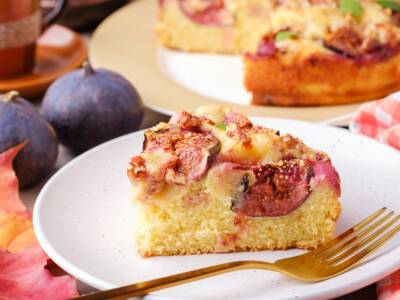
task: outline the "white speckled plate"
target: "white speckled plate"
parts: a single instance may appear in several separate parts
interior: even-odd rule
[[[140,152],[142,141],[142,131],[106,143],[84,154],[67,165],[51,178],[39,195],[34,211],[34,227],[41,245],[53,260],[68,272],[90,285],[102,289],[106,289],[219,263],[242,259],[257,259],[269,261],[298,254],[299,250],[190,256],[161,257],[142,259],[137,255],[132,236],[133,222],[133,206],[129,197],[130,185],[125,171],[131,156]],[[342,199],[343,211],[338,224],[338,232],[342,231],[384,205],[400,213],[400,153],[374,141],[340,129],[284,119],[258,119],[254,122],[292,133],[304,139],[306,143],[329,153],[342,178],[343,195]],[[148,299],[317,299],[331,298],[347,293],[372,283],[400,267],[400,233],[377,253],[360,266],[338,277],[318,283],[308,284],[293,280],[276,273],[258,270],[240,271],[169,289],[149,295]]]

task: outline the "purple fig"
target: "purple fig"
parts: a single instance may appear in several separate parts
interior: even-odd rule
[[[69,73],[56,80],[49,88],[42,103],[42,114],[55,129],[61,143],[78,153],[83,152],[99,144],[122,135],[138,130],[144,114],[144,106],[138,93],[131,83],[115,72],[103,69],[93,69],[87,62],[83,68]]]

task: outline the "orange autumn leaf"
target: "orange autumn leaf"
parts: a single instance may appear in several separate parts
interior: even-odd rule
[[[9,245],[22,233],[32,227],[31,214],[26,209],[19,196],[18,185],[18,181],[13,168],[13,161],[18,153],[26,145],[26,141],[6,151],[0,155],[0,249],[4,249],[8,250]]]
[[[14,214],[14,213],[5,214],[1,217],[2,212],[0,210],[0,249],[4,249],[8,250],[10,244],[21,234],[25,231],[32,227],[32,223],[31,218],[23,215]],[[2,225],[1,219],[5,220]]]
[[[17,252],[23,250],[24,248],[36,246],[38,243],[32,227],[31,227],[21,233],[10,242],[7,248],[8,252]]]
[[[70,276],[66,276],[54,277],[46,268],[48,258],[37,242],[32,226],[31,213],[27,211],[19,196],[18,185],[18,181],[12,167],[12,163],[18,152],[25,146],[25,142],[1,154],[0,155],[0,300],[7,299],[67,299],[78,295],[76,288],[76,280]]]
[[[18,185],[18,181],[15,175],[12,164],[14,159],[19,152],[26,144],[26,142],[20,144],[15,147],[8,150],[0,155],[0,211],[7,212],[25,212],[26,208],[19,198]]]
[[[54,277],[45,267],[47,264],[48,258],[40,247],[38,246],[31,248],[27,248],[17,253],[11,253],[0,249],[0,299],[17,299],[21,300],[36,299],[44,300],[63,299],[67,299],[78,296],[75,286],[75,281],[69,276]]]

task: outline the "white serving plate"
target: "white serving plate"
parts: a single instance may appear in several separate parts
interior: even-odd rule
[[[157,41],[156,35],[154,30],[158,7],[157,1],[143,0],[136,0],[125,6],[110,16],[97,27],[90,41],[90,60],[94,67],[101,67],[116,71],[122,75],[134,85],[142,96],[146,106],[163,113],[170,114],[182,110],[192,111],[201,105],[221,103],[228,104],[238,110],[254,116],[288,118],[309,121],[322,121],[332,124],[348,124],[350,117],[361,104],[306,107],[287,107],[250,105],[251,96],[245,89],[243,83],[243,65],[240,56],[219,55],[192,53],[185,53],[163,49]]]
[[[268,261],[299,254],[301,250],[249,252],[226,254],[162,257],[142,259],[136,252],[132,236],[134,208],[130,198],[130,184],[125,171],[131,156],[141,152],[143,132],[137,132],[106,143],[82,155],[71,162],[50,179],[41,192],[36,202],[33,219],[35,231],[42,247],[54,261],[68,272],[89,285],[101,289],[107,289],[224,262],[245,259],[258,259]],[[400,153],[371,139],[355,135],[341,129],[291,120],[254,118],[254,122],[291,133],[304,139],[306,143],[329,153],[341,176],[343,193],[342,198],[343,212],[338,223],[338,232],[342,232],[384,205],[400,213]],[[161,291],[147,296],[146,299],[329,299],[345,294],[375,282],[400,267],[400,233],[366,262],[351,271],[330,280],[312,284],[296,281],[276,273],[258,270],[240,271]]]
[[[165,75],[180,85],[202,96],[215,99],[232,104],[247,105],[251,105],[251,93],[247,91],[244,86],[244,78],[242,57],[238,55],[219,55],[183,52],[175,51],[160,47],[157,51],[157,61],[161,69]]]

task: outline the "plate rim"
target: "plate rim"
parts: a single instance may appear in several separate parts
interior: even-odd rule
[[[36,200],[33,211],[33,226],[38,241],[42,248],[53,261],[67,272],[83,282],[100,290],[115,288],[117,286],[96,277],[82,270],[66,259],[54,248],[44,234],[40,220],[41,218],[41,207],[46,200],[46,192],[55,181],[67,170],[89,156],[123,140],[127,140],[141,137],[146,129],[144,129],[117,138],[104,143],[97,146],[73,159],[60,169],[49,179],[41,190]],[[300,299],[324,299],[328,297],[338,297],[357,290],[376,282],[390,274],[399,268],[400,264],[400,243],[399,245],[379,256],[369,261],[367,265],[373,265],[379,262],[379,268],[372,269],[368,267],[369,272],[361,272],[355,280],[342,285],[339,287],[335,287],[313,290],[311,287],[311,292],[300,295]],[[367,143],[373,143],[385,149],[398,155],[398,151],[369,137],[353,133],[348,130],[338,127],[334,127],[327,125],[282,118],[274,118],[252,117],[255,122],[264,120],[276,122],[290,122],[294,124],[299,123],[306,126],[318,127],[322,129],[335,131],[341,134],[349,135],[353,135]],[[164,300],[170,300],[175,298],[166,295],[148,294],[145,299]],[[362,263],[358,268],[367,268]],[[179,298],[183,300],[188,298]],[[334,280],[335,278],[329,279]]]

